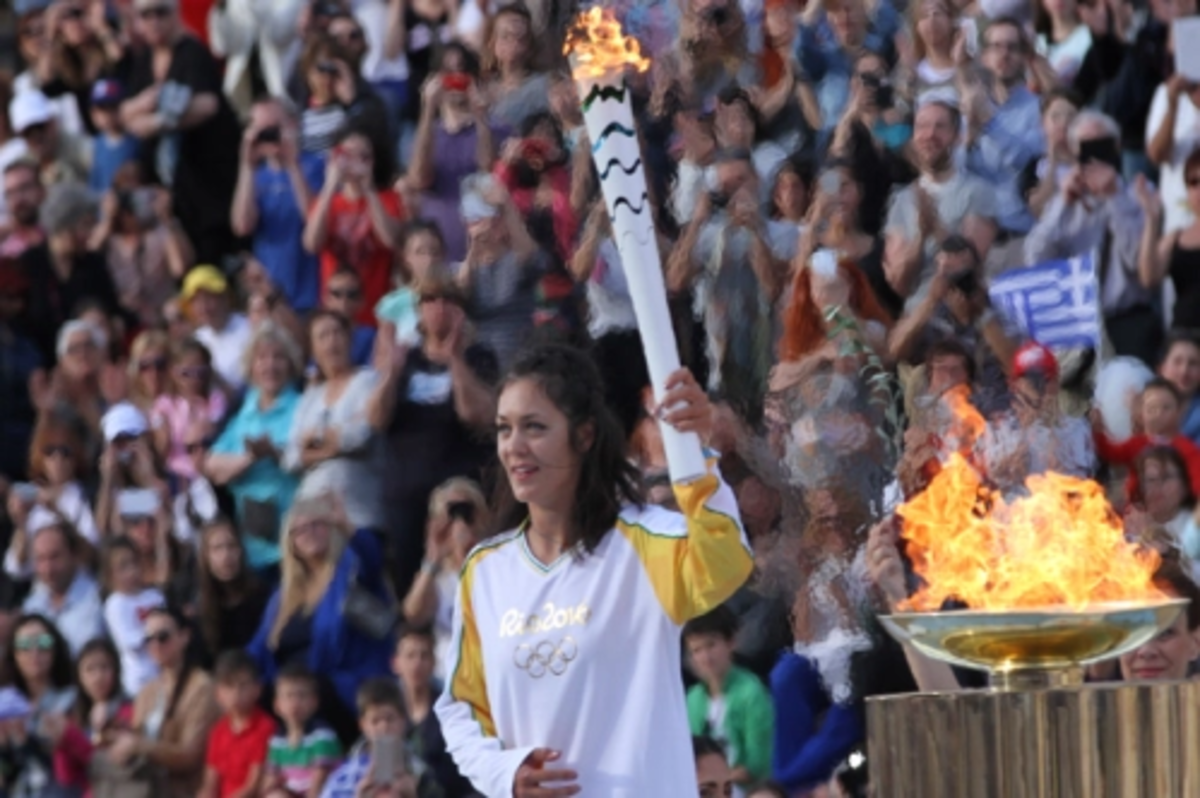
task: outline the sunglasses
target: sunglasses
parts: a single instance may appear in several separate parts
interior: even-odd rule
[[[211,446],[212,441],[208,439],[203,439],[203,440],[192,442],[185,444],[185,448],[188,454],[195,454],[205,450]]]
[[[83,9],[76,7],[72,7],[63,12],[63,18],[66,20],[78,20],[83,18],[84,14]]]
[[[137,362],[137,368],[139,372],[145,372],[152,371],[161,372],[166,370],[168,363],[165,358],[156,358]]]
[[[1186,178],[1186,185],[1188,188],[1192,188],[1200,186],[1200,175],[1197,175]]]
[[[56,455],[60,455],[67,458],[71,457],[73,453],[71,447],[64,445],[48,445],[43,448],[43,456],[49,458]]]
[[[178,369],[177,373],[180,377],[190,379],[201,379],[207,376],[209,372],[208,368],[203,366],[187,367]]]
[[[42,38],[45,32],[44,26],[30,26],[19,31],[18,36],[23,39]]]
[[[147,634],[144,639],[144,646],[149,647],[152,645],[162,645],[170,642],[174,635],[173,631],[167,630],[162,630],[158,632]]]
[[[15,639],[14,644],[17,651],[48,651],[53,650],[55,643],[53,636],[47,633],[42,634],[22,636]]]
[[[147,20],[156,18],[161,19],[168,18],[174,11],[168,6],[154,6],[139,10],[138,14],[139,18]]]
[[[113,446],[122,447],[130,445],[137,440],[138,436],[126,433],[120,433],[113,438],[112,442]]]
[[[329,293],[332,298],[339,300],[353,300],[361,298],[361,291],[353,289],[329,289]]]

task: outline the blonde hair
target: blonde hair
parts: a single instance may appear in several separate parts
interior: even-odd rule
[[[130,387],[131,399],[140,406],[154,401],[157,397],[152,396],[146,397],[141,396],[139,382],[140,377],[139,366],[140,361],[145,358],[147,352],[153,349],[161,349],[165,360],[169,360],[171,352],[171,342],[167,333],[160,330],[147,330],[138,334],[131,344],[127,368]]]
[[[304,372],[303,353],[293,336],[279,324],[271,320],[266,320],[255,330],[245,350],[242,361],[243,372],[247,382],[251,382],[253,363],[259,346],[269,343],[279,347],[288,361],[291,372],[290,377],[294,380]]]
[[[280,605],[268,638],[270,649],[276,649],[283,629],[297,612],[311,613],[328,588],[338,564],[353,532],[344,514],[339,511],[340,503],[333,493],[323,493],[297,499],[285,517],[280,545],[281,561]],[[298,522],[305,519],[324,521],[330,528],[329,548],[324,562],[318,571],[313,572],[296,556],[292,543],[292,531]],[[310,591],[310,586],[321,585],[320,591]],[[318,597],[314,602],[307,599],[313,593]]]

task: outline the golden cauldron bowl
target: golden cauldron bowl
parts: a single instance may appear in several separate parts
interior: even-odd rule
[[[1083,676],[1083,666],[1122,655],[1143,645],[1172,624],[1187,605],[1188,599],[1166,598],[1160,600],[1099,603],[1082,608],[1054,607],[1003,610],[959,610],[939,612],[901,612],[880,616],[881,623],[899,642],[908,643],[927,656],[949,664],[986,671],[993,687],[1003,689],[1080,684]]]

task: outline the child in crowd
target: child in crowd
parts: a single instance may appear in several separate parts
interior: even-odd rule
[[[223,418],[226,408],[226,396],[215,386],[211,356],[206,347],[193,338],[176,343],[171,356],[168,391],[154,402],[150,418],[156,449],[164,459],[168,469],[179,482],[178,488],[186,488],[198,475],[196,464],[187,451],[188,435],[198,420],[206,420],[215,425]]]
[[[162,606],[165,602],[162,592],[156,588],[147,586],[140,562],[139,553],[131,538],[119,536],[110,541],[104,553],[103,570],[105,588],[109,593],[104,603],[104,617],[107,628],[119,654],[123,688],[126,695],[136,696],[144,685],[158,676],[158,668],[145,647],[145,617],[152,608]]]
[[[301,663],[294,663],[284,667],[276,677],[274,709],[281,722],[269,744],[266,779],[263,788],[263,798],[310,798],[320,795],[326,780],[341,758],[341,750],[336,733],[316,717],[319,700],[319,689],[316,677]]]
[[[92,140],[92,163],[88,181],[89,188],[98,195],[110,190],[119,169],[125,164],[137,160],[139,140],[125,131],[118,111],[125,95],[119,82],[109,79],[100,79],[92,86],[90,117],[96,132]]]
[[[433,712],[433,707],[442,690],[442,684],[434,677],[436,660],[434,631],[430,626],[406,626],[397,631],[397,645],[391,668],[399,680],[409,728],[407,738],[410,746],[430,767],[447,798],[474,795],[470,782],[460,774],[452,758],[448,753],[437,715]]]
[[[443,793],[425,762],[417,756],[403,742],[407,735],[407,721],[401,690],[393,678],[376,678],[363,683],[357,691],[358,716],[362,739],[352,750],[347,760],[330,778],[321,794],[321,798],[355,798],[365,782],[382,787],[388,784],[402,795],[414,795],[418,798],[439,798]]]
[[[127,692],[122,689],[122,677],[119,654],[113,643],[106,639],[99,638],[86,644],[80,652],[76,662],[76,701],[73,712],[74,722],[81,728],[86,730],[94,746],[103,746],[111,737],[113,732],[132,727],[132,703]]]
[[[1140,398],[1140,416],[1142,432],[1121,443],[1113,443],[1105,434],[1097,413],[1093,415],[1097,455],[1106,463],[1130,467],[1144,450],[1152,446],[1168,445],[1178,450],[1187,464],[1189,481],[1194,493],[1200,493],[1200,448],[1179,431],[1184,409],[1184,397],[1173,383],[1160,376],[1146,384]],[[1131,469],[1127,484],[1127,496],[1139,495],[1136,473]]]
[[[258,706],[262,686],[259,671],[253,659],[244,650],[229,650],[218,658],[214,671],[217,702],[223,714],[209,734],[204,781],[198,798],[252,798],[258,795],[264,775],[269,743],[275,728],[273,718]]]
[[[344,267],[334,272],[326,282],[322,298],[322,306],[341,315],[352,322],[351,359],[354,366],[364,366],[370,364],[373,353],[376,331],[374,327],[364,325],[355,321],[361,313],[364,303],[362,280],[358,272],[352,268]]]
[[[771,698],[766,688],[754,674],[733,664],[734,639],[736,632],[736,618],[728,607],[722,606],[687,623],[683,630],[683,639],[693,673],[701,681],[687,691],[687,707],[692,734],[712,737],[722,745],[732,767],[734,781],[742,786],[770,775],[774,713]]]
[[[413,344],[417,334],[418,298],[410,287],[447,273],[449,269],[446,259],[444,239],[436,223],[424,220],[416,220],[406,224],[401,237],[400,256],[393,271],[393,290],[380,299],[374,308],[377,321],[394,332],[397,340]]]
[[[1200,339],[1194,333],[1187,331],[1176,331],[1169,334],[1164,357],[1159,368],[1159,374],[1177,388],[1184,399],[1184,411],[1180,430],[1183,435],[1195,443],[1200,444]]]
[[[734,787],[734,771],[730,767],[721,744],[709,737],[693,736],[693,747],[699,798],[732,798]]]

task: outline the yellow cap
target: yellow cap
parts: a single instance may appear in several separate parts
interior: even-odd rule
[[[184,279],[181,294],[182,301],[189,302],[199,290],[215,294],[224,294],[228,289],[228,281],[222,272],[216,267],[212,265],[199,265],[188,272]]]

